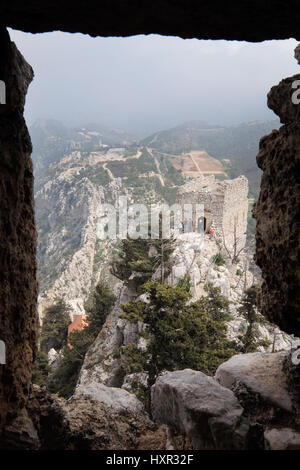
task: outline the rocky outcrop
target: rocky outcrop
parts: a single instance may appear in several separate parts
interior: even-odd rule
[[[0,365],[0,433],[6,422],[11,422],[25,405],[30,385],[32,364],[35,356],[37,327],[37,313],[36,309],[37,295],[36,266],[36,233],[34,215],[32,162],[30,157],[31,151],[31,142],[23,116],[26,91],[33,77],[33,71],[17,49],[14,43],[11,43],[7,31],[0,27],[0,51],[1,55],[0,78],[6,85],[6,104],[0,106],[0,259],[1,282],[0,287],[0,339],[6,343],[6,365]]]
[[[230,311],[232,319],[227,322],[228,330],[228,337],[232,340],[238,341],[239,336],[243,334],[247,325],[245,318],[238,311],[241,299],[246,289],[256,282],[253,274],[249,271],[248,266],[251,259],[251,254],[242,251],[237,264],[231,262],[225,249],[218,244],[215,240],[210,240],[209,236],[205,235],[204,240],[201,241],[198,234],[193,233],[179,235],[177,240],[176,247],[170,259],[170,274],[165,282],[171,285],[176,286],[180,280],[189,277],[191,287],[192,301],[196,301],[202,296],[207,294],[205,287],[210,284],[221,289],[221,294],[230,301]],[[290,349],[291,340],[289,336],[281,331],[276,326],[264,321],[263,317],[259,316],[261,321],[257,326],[258,338],[266,340],[269,344],[263,347],[261,345],[261,350],[271,352]],[[215,262],[215,257],[221,251],[224,258],[224,265],[218,266]],[[159,279],[160,269],[157,270],[157,279]]]
[[[152,422],[147,415],[143,413],[126,411],[118,412],[103,403],[97,401],[76,397],[72,397],[66,404],[64,408],[69,425],[69,432],[70,436],[67,448],[70,450],[86,449],[97,450],[109,450],[152,449],[161,450],[165,449],[166,441],[166,436],[165,431]]]
[[[39,229],[38,257],[39,263],[40,295],[39,300],[41,318],[46,307],[52,304],[56,297],[62,298],[69,305],[71,317],[75,314],[80,315],[85,314],[84,303],[90,292],[92,284],[101,275],[102,279],[107,275],[109,260],[109,251],[114,244],[114,240],[103,241],[97,240],[96,227],[101,204],[105,201],[115,201],[120,189],[117,180],[111,182],[105,187],[92,181],[82,174],[85,167],[76,161],[76,152],[69,157],[77,166],[70,168],[62,163],[57,165],[52,168],[43,184],[35,194],[37,220]],[[95,258],[98,253],[103,253],[103,262],[95,270]]]
[[[76,390],[75,397],[86,397],[109,406],[117,411],[129,411],[133,413],[143,412],[143,406],[141,402],[131,393],[123,389],[116,387],[108,387],[100,383],[95,382],[91,382],[87,385],[82,385],[78,386]]]
[[[300,432],[296,432],[295,430],[288,428],[273,428],[265,431],[264,435],[266,443],[267,448],[271,450],[300,450]]]
[[[215,377],[222,385],[232,390],[244,410],[244,417],[248,419],[252,427],[256,427],[263,443],[263,448],[274,450],[300,449],[300,421],[299,388],[296,377],[297,372],[294,366],[291,353],[282,353],[272,354],[255,353],[235,356],[218,368]]]
[[[293,82],[300,80],[300,74],[299,74],[283,79],[277,86],[273,86],[268,94],[268,98],[267,103],[269,108],[273,110],[280,118],[281,124],[289,124],[300,120],[299,111],[299,107],[297,104],[293,103],[292,96],[295,90],[292,86]]]
[[[172,429],[187,435],[191,442],[194,450],[226,449],[245,449],[248,426],[241,418],[243,410],[233,393],[229,390],[219,385],[217,381],[199,371],[194,371],[189,368],[181,371],[169,372],[161,376],[151,388],[151,399],[153,416],[156,422],[167,425]]]
[[[120,362],[120,351],[122,346],[138,341],[138,337],[137,327],[128,322],[120,317],[122,310],[119,305],[124,304],[130,300],[131,296],[127,289],[121,287],[118,300],[105,322],[100,333],[86,354],[84,363],[79,376],[78,387],[86,386],[93,382],[101,383],[109,387],[121,387],[124,380],[125,373]]]
[[[171,434],[179,431],[190,439],[193,449],[275,449],[300,449],[300,419],[299,390],[290,378],[294,373],[290,353],[254,353],[234,356],[219,367],[214,378],[208,377],[201,372],[188,369],[174,372],[167,372],[159,377],[151,390],[153,417],[157,423],[167,425]]]
[[[1,439],[0,449],[37,450],[121,450],[137,449],[162,450],[166,448],[166,432],[150,420],[147,414],[138,409],[133,412],[125,409],[118,411],[104,403],[82,395],[73,397],[67,401],[61,400],[49,394],[45,389],[34,386],[27,404],[27,409],[23,409],[15,420],[6,430]]]
[[[18,414],[16,418],[7,426],[6,426],[1,438],[0,449],[11,450],[35,450],[39,449],[40,445],[40,441],[36,430],[34,426],[32,421],[28,415],[27,409],[23,408]]]
[[[300,122],[299,105],[293,104],[291,98],[294,91],[291,86],[294,81],[300,79],[300,74],[295,76],[282,80],[278,86],[272,88],[268,96],[268,104],[279,116],[284,126],[261,139],[257,161],[258,165],[263,171],[260,194],[254,210],[254,215],[257,220],[256,243],[256,260],[262,271],[263,282],[262,287],[262,313],[270,320],[278,325],[282,330],[299,336],[300,332],[299,310],[300,302],[300,292],[299,288],[300,278],[299,260],[300,256],[300,234],[298,225],[300,201]]]
[[[112,450],[147,449],[152,450],[179,449],[299,449],[300,419],[299,407],[294,398],[295,391],[288,386],[288,375],[293,373],[289,353],[266,354],[255,353],[235,356],[220,366],[214,378],[207,376],[201,372],[188,369],[162,374],[151,389],[153,422],[140,406],[132,408],[106,403],[102,392],[93,394],[77,393],[67,401],[52,396],[44,389],[37,386],[33,386],[27,405],[13,422],[7,428],[1,439],[1,448],[27,450],[31,449],[52,450]],[[128,393],[121,389],[105,387],[106,394],[123,392]]]
[[[239,355],[235,355],[226,362],[220,365],[216,372],[215,377],[221,385],[232,390],[243,387],[250,393],[255,394],[260,397],[260,400],[272,407],[279,408],[284,411],[290,413],[292,412],[292,399],[289,393],[287,385],[286,375],[283,369],[283,364],[287,354],[283,352],[275,354],[269,353],[252,353]]]

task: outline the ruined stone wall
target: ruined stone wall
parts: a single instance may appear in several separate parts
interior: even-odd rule
[[[223,212],[223,231],[226,245],[232,246],[236,243],[238,252],[244,247],[246,243],[247,220],[248,210],[248,180],[243,175],[235,179],[223,183],[227,185],[225,193]]]
[[[206,220],[206,233],[213,222],[217,232],[221,233],[224,196],[225,195],[221,194],[217,195],[210,192],[200,192],[196,190],[195,191],[187,192],[181,194],[178,201],[184,210],[184,204],[193,204],[194,207],[197,204],[203,204],[204,208],[204,216]],[[194,215],[194,228],[196,231],[197,222]]]
[[[6,365],[0,365],[0,435],[4,424],[14,417],[26,402],[31,380],[31,369],[35,354],[37,326],[36,304],[37,300],[36,261],[36,233],[34,217],[33,182],[33,174],[31,158],[31,142],[23,116],[24,101],[28,86],[34,76],[32,70],[10,39],[5,28],[0,27],[0,79],[6,83],[6,104],[0,105],[0,266],[1,277],[0,290],[0,339],[6,343]]]
[[[182,207],[186,204],[203,204],[204,208],[204,216],[206,220],[206,230],[208,230],[213,223],[216,238],[225,241],[226,246],[231,250],[235,242],[238,250],[245,246],[246,239],[248,204],[248,180],[243,175],[233,180],[219,181],[212,177],[199,179],[189,182],[179,191],[178,200]],[[196,221],[194,225],[196,228]]]

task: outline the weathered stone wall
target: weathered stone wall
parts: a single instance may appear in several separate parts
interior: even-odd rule
[[[293,92],[292,83],[296,80],[300,80],[300,74],[281,81],[279,85],[272,88],[268,95],[268,106],[278,114],[284,126],[261,139],[257,161],[258,165],[263,171],[260,194],[254,210],[254,215],[257,220],[256,247],[256,260],[262,271],[263,282],[262,289],[262,307],[264,315],[287,332],[300,336],[300,319],[299,315],[300,297],[300,232],[299,228],[300,210],[300,105],[293,104],[291,97]]]
[[[0,265],[1,278],[0,289],[0,339],[6,343],[6,365],[0,365],[0,433],[5,422],[12,418],[25,404],[29,389],[31,377],[31,368],[35,353],[37,322],[36,308],[37,294],[36,269],[36,234],[34,217],[33,180],[32,164],[30,156],[31,150],[31,141],[23,117],[23,111],[26,91],[33,77],[32,70],[9,38],[7,31],[0,27],[0,79],[6,83],[6,105],[0,105]]]
[[[184,215],[184,205],[193,204],[193,222],[194,230],[197,230],[197,223],[195,211],[196,204],[203,205],[204,211],[204,216],[206,220],[206,224],[205,231],[208,232],[212,223],[214,224],[217,233],[222,233],[222,222],[224,198],[224,194],[221,193],[217,194],[213,193],[210,186],[210,183],[214,184],[214,179],[208,178],[203,179],[197,179],[188,183],[182,187],[181,192],[179,190],[178,201],[182,208]]]
[[[245,246],[247,225],[248,199],[248,180],[243,175],[233,180],[221,181],[216,180],[213,176],[205,178],[199,178],[193,181],[189,181],[179,190],[178,197],[178,202],[183,208],[185,204],[203,204],[204,208],[204,216],[206,220],[206,230],[207,232],[213,223],[216,238],[223,240],[230,251],[236,242],[238,250]],[[196,220],[193,227],[197,227]]]
[[[225,194],[223,210],[223,228],[225,241],[226,245],[233,246],[235,243],[237,251],[241,250],[245,246],[246,242],[247,221],[248,207],[248,180],[243,175],[237,178],[224,183],[227,187]]]

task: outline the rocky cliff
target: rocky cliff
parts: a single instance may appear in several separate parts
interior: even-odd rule
[[[257,240],[256,257],[257,264],[262,268],[263,285],[262,310],[264,315],[277,324],[285,331],[299,335],[300,331],[299,315],[300,293],[299,289],[300,277],[299,261],[300,257],[299,217],[300,197],[300,122],[299,105],[292,103],[292,94],[296,91],[292,87],[292,83],[300,79],[300,74],[283,80],[278,85],[273,87],[268,95],[268,105],[280,118],[283,125],[279,130],[275,130],[269,135],[262,138],[257,159],[258,166],[263,170],[260,195],[255,207],[254,213],[257,223],[256,242]],[[299,45],[295,53],[298,55]]]
[[[6,104],[0,105],[0,162],[1,183],[0,190],[0,261],[1,265],[0,304],[0,339],[6,343],[6,364],[0,364],[0,432],[7,419],[11,421],[26,403],[31,377],[31,368],[35,357],[37,332],[37,311],[36,307],[37,295],[36,268],[36,236],[33,195],[33,174],[31,158],[31,142],[23,116],[23,111],[27,89],[33,78],[32,70],[10,39],[6,30],[0,26],[0,51],[1,55],[0,78],[6,85]]]
[[[109,148],[108,144],[99,144],[99,136],[91,142],[90,133],[94,137],[95,132],[79,130],[76,135],[72,135],[72,142],[81,146],[81,150],[71,151],[50,165],[47,171],[44,169],[37,179],[35,196],[38,231],[38,252],[40,295],[39,301],[40,317],[42,318],[44,309],[57,297],[63,298],[71,308],[71,314],[84,314],[84,304],[92,288],[99,279],[109,281],[113,287],[117,281],[110,273],[110,264],[118,246],[118,240],[100,240],[97,236],[97,224],[101,213],[100,206],[104,203],[112,204],[118,210],[118,196],[127,196],[129,205],[135,202],[148,204],[172,201],[175,197],[177,189],[175,182],[181,181],[180,172],[169,173],[168,165],[158,165],[150,149],[129,146],[125,148]],[[52,135],[52,147],[62,146],[61,139]],[[74,140],[77,135],[81,138],[78,142]],[[86,140],[82,142],[82,135],[86,136]],[[55,154],[50,157],[55,160]]]

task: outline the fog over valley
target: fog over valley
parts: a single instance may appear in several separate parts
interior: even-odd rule
[[[92,38],[86,35],[57,32],[33,35],[10,30],[11,37],[34,70],[35,77],[27,96],[25,116],[30,126],[36,119],[58,119],[68,126],[80,126],[93,122],[113,128],[121,128],[140,137],[194,120],[203,120],[212,124],[231,126],[250,121],[274,119],[274,113],[267,108],[266,96],[271,86],[283,77],[297,73],[297,65],[293,57],[296,40],[274,41],[252,43],[233,41],[192,40],[154,35],[123,38]]]

